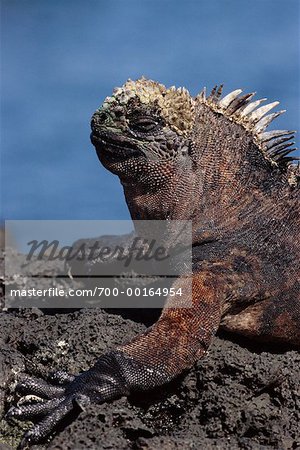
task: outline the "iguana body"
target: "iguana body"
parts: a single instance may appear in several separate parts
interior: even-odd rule
[[[46,417],[26,435],[24,441],[36,442],[48,434],[73,407],[74,402],[81,404],[107,401],[137,389],[146,390],[165,383],[193,365],[195,361],[205,355],[213,336],[220,326],[228,330],[267,341],[278,341],[300,346],[299,254],[300,250],[299,173],[288,155],[292,131],[265,131],[266,126],[278,114],[264,115],[278,103],[258,107],[262,101],[251,102],[252,93],[241,97],[240,89],[221,99],[221,88],[215,90],[206,98],[204,91],[193,99],[185,89],[166,88],[158,83],[143,78],[134,82],[130,80],[121,88],[116,89],[92,118],[92,141],[104,166],[120,177],[131,216],[135,220],[191,220],[193,227],[193,283],[192,308],[165,308],[156,324],[130,342],[101,357],[93,368],[75,377],[59,374],[57,379],[61,385],[55,386],[24,376],[19,385],[24,390],[49,399],[46,403],[11,408],[8,415],[23,419],[43,413]],[[175,280],[175,287],[184,287],[185,277]]]

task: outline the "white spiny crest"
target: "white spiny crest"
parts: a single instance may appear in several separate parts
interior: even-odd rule
[[[240,113],[240,117],[246,117],[258,106],[266,100],[266,98],[262,98],[262,99],[257,100],[248,104],[247,105],[244,109],[243,107]]]
[[[277,102],[276,100],[275,102],[262,106],[259,108],[258,108],[253,112],[249,115],[249,120],[252,122],[260,120],[265,114],[279,104],[278,100]]]
[[[269,114],[263,117],[257,122],[253,129],[256,133],[260,133],[264,131],[271,122],[280,115],[286,112],[286,110],[280,110],[282,111],[277,111],[279,112]],[[252,125],[254,125],[255,123],[255,121],[251,121]]]
[[[261,136],[260,140],[263,142],[270,141],[271,139],[272,143],[277,138],[279,138],[283,136],[290,135],[296,133],[296,131],[292,130],[271,130],[273,131],[268,131],[263,133]]]
[[[204,103],[206,100],[206,88],[205,86],[199,94],[198,93],[197,99],[202,100],[203,100]]]
[[[267,99],[263,98],[252,102],[250,101],[256,93],[251,93],[240,96],[243,90],[237,89],[231,92],[222,98],[220,98],[223,85],[214,87],[209,96],[206,95],[204,88],[196,98],[196,101],[205,104],[213,110],[224,115],[234,122],[239,124],[253,135],[253,140],[265,157],[275,166],[286,169],[292,165],[291,162],[297,158],[287,155],[296,149],[290,147],[295,143],[291,140],[294,136],[295,131],[283,130],[279,130],[265,131],[268,125],[276,118],[286,111],[284,110],[269,114],[266,114],[280,103],[277,101],[260,106]]]
[[[224,97],[219,101],[219,105],[222,109],[223,107],[226,111],[226,109],[238,96],[242,91],[241,89],[236,89],[238,90],[233,91]]]

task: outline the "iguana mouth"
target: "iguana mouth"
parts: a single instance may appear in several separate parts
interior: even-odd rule
[[[91,134],[91,142],[96,148],[98,150],[110,153],[110,155],[118,158],[125,159],[137,156],[142,156],[143,152],[139,149],[131,142],[122,136],[115,134],[110,134],[110,133],[93,130]]]

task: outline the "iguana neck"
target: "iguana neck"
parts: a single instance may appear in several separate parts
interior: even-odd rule
[[[207,228],[206,224],[220,223],[225,216],[229,222],[235,219],[238,210],[244,205],[255,202],[258,213],[261,201],[268,193],[273,196],[280,189],[280,185],[270,174],[269,164],[253,142],[252,136],[239,125],[224,119],[221,114],[217,114],[204,105],[200,105],[196,119],[198,124],[192,137],[190,157],[179,164],[160,167],[160,173],[169,173],[168,177],[162,175],[161,182],[154,184],[155,176],[149,175],[146,180],[129,183],[123,183],[126,200],[133,220],[193,220],[194,223]]]
[[[155,175],[153,175],[153,180],[151,180],[151,176],[142,182],[128,183],[122,183],[126,200],[131,216],[133,220],[187,220],[192,219],[194,213],[194,209],[197,208],[198,202],[191,202],[191,198],[197,198],[197,184],[196,175],[191,170],[191,165],[189,160],[189,168],[183,166],[175,168],[172,164],[167,164],[163,167],[161,167],[162,173],[168,173],[163,182],[154,183]]]

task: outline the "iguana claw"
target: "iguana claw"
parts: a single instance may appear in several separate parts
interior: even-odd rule
[[[123,379],[120,372],[112,351],[110,354],[105,355],[97,361],[96,365],[89,370],[76,376],[71,375],[61,371],[51,375],[51,380],[58,385],[51,384],[39,379],[25,375],[20,376],[16,387],[16,391],[22,393],[25,400],[28,395],[38,396],[41,400],[11,407],[7,412],[6,417],[21,420],[40,418],[42,419],[30,430],[25,433],[19,446],[20,450],[29,445],[38,443],[44,440],[71,411],[77,406],[82,410],[91,403],[101,403],[121,396],[128,393]]]

